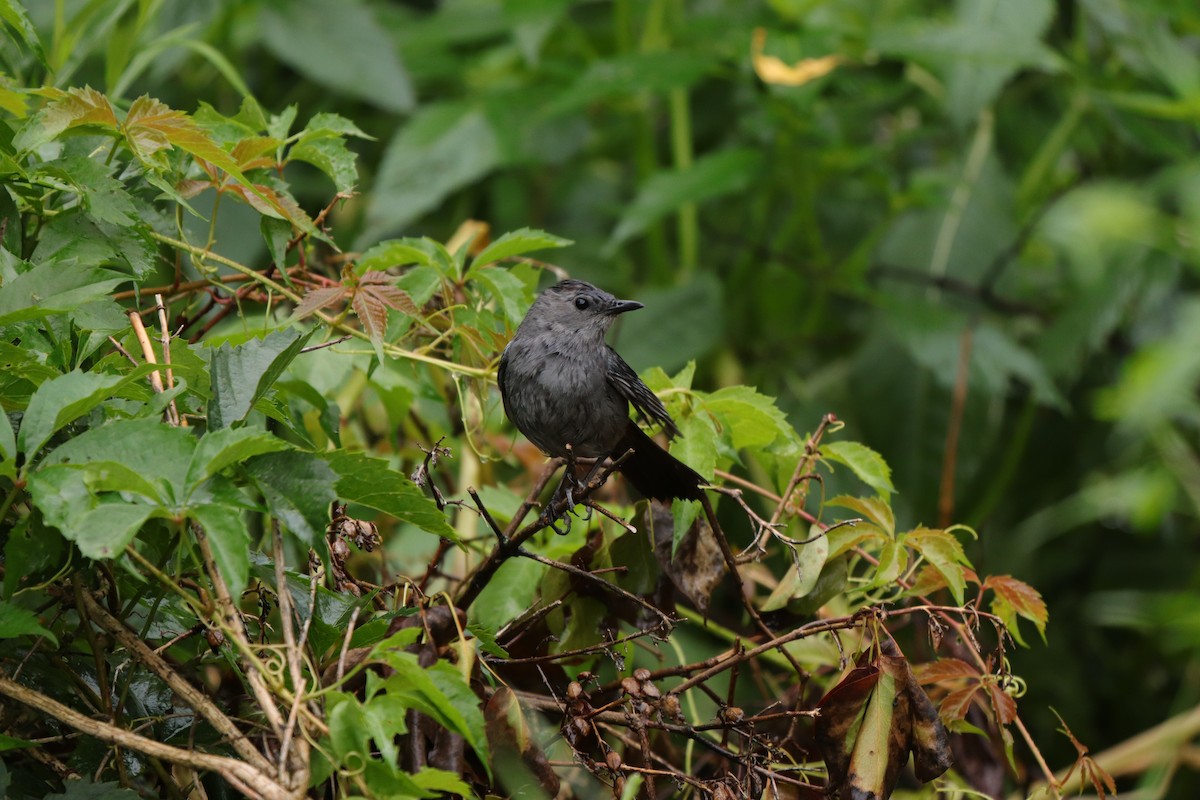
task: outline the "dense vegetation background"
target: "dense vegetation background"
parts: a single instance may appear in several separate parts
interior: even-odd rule
[[[694,387],[707,391],[745,384],[774,399],[796,431],[813,431],[828,411],[891,466],[897,529],[965,523],[979,533],[966,550],[978,574],[1010,574],[1040,590],[1050,611],[1045,639],[1008,655],[1025,686],[1021,716],[1051,767],[1068,767],[1077,753],[1051,708],[1093,752],[1126,748],[1108,767],[1142,797],[1194,797],[1200,688],[1200,530],[1200,301],[1200,8],[1191,0],[887,0],[341,1],[177,0],[0,3],[7,36],[3,49],[4,170],[14,186],[28,177],[29,162],[95,155],[95,141],[54,154],[41,150],[60,134],[26,124],[54,96],[25,90],[92,86],[124,116],[143,94],[199,119],[221,144],[235,140],[233,117],[263,137],[293,107],[311,140],[273,179],[299,206],[247,190],[215,209],[211,188],[142,184],[198,209],[149,221],[242,266],[294,263],[293,229],[336,283],[340,264],[331,243],[350,253],[402,235],[448,242],[468,219],[485,222],[493,234],[534,227],[575,244],[536,256],[649,308],[623,320],[614,341],[633,366],[675,373],[695,361]],[[455,439],[454,451],[479,448],[485,473],[457,476],[463,490],[514,475],[486,465],[510,448],[493,394],[478,407],[394,376],[373,382],[365,400],[348,389],[349,375],[313,369],[305,379],[346,419],[340,441],[413,463],[442,431],[458,437],[475,411],[488,435]],[[56,224],[50,197],[91,181],[84,202],[100,208],[112,186],[63,166],[3,195],[5,248],[16,258],[125,259],[138,287],[172,285],[172,265],[129,244]],[[449,383],[485,398],[487,370],[538,277],[525,265],[520,284],[487,287],[520,307],[466,321],[496,334],[455,342],[449,360],[469,366]],[[235,341],[271,314],[254,296],[183,334]],[[27,519],[13,448],[7,449],[2,528]],[[393,570],[428,561],[437,539],[387,547]],[[151,207],[148,198],[86,222],[103,230]],[[223,268],[180,257],[184,281],[230,274]],[[167,134],[176,151],[224,167],[212,152],[184,148]],[[133,184],[136,163],[111,179]],[[6,324],[29,324],[4,306]],[[322,234],[310,223],[326,207]],[[6,264],[6,285],[23,269]]]

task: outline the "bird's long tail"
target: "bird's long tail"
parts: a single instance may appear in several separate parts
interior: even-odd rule
[[[631,419],[624,434],[613,451],[613,457],[618,458],[630,449],[634,451],[620,466],[620,470],[639,492],[647,497],[660,500],[681,499],[698,500],[702,495],[701,487],[706,482],[699,474],[671,455],[646,434],[636,423]]]

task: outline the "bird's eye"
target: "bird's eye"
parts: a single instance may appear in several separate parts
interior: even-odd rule
[[[575,307],[580,310],[584,310],[588,308],[590,304],[588,299],[584,297],[577,297],[574,302]]]

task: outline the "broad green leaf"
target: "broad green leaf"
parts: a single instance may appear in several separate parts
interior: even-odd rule
[[[289,443],[267,432],[250,428],[226,428],[210,431],[200,438],[189,465],[186,480],[188,493],[192,492],[201,483],[232,464],[243,462],[257,455],[290,449]]]
[[[365,251],[355,264],[355,272],[360,275],[374,271],[383,271],[412,264],[434,267],[443,275],[452,277],[455,273],[454,259],[441,243],[426,238],[406,238],[383,241]]]
[[[672,512],[672,540],[671,555],[674,559],[681,545],[695,521],[699,517],[703,507],[700,502],[692,500],[684,500],[676,498],[672,500],[671,508]],[[651,515],[650,519],[654,519],[654,515]]]
[[[637,96],[645,92],[664,93],[676,88],[685,88],[697,82],[716,65],[715,55],[690,53],[677,49],[654,52],[631,52],[607,59],[591,61],[586,71],[555,101],[549,104],[544,113],[554,115],[575,111],[595,102],[614,97]]]
[[[441,103],[424,106],[396,135],[387,146],[375,180],[375,190],[367,208],[367,226],[360,239],[369,241],[403,228],[423,214],[434,209],[453,192],[478,180],[500,165],[502,158],[497,136],[485,114],[470,103]]]
[[[407,477],[390,468],[385,461],[360,454],[341,451],[328,455],[328,463],[339,476],[335,489],[339,498],[383,512],[429,533],[458,543],[458,535],[447,521],[444,513]]]
[[[122,466],[139,475],[157,489],[157,496],[170,501],[169,508],[177,512],[185,492],[187,469],[196,445],[196,438],[186,430],[171,426],[154,419],[116,421],[86,431],[52,450],[43,460],[41,469],[57,465],[112,461],[118,457]]]
[[[52,632],[41,625],[38,616],[28,609],[19,606],[12,602],[0,601],[0,639],[7,639],[16,638],[24,635],[39,636],[44,636],[57,646],[58,640]]]
[[[295,451],[264,454],[245,462],[245,470],[255,481],[267,502],[271,514],[277,518],[309,547],[316,547],[322,540],[322,534],[329,521],[329,506],[337,497],[334,488],[339,478],[327,461],[315,454]]]
[[[12,142],[13,148],[18,152],[29,152],[57,138],[66,131],[83,127],[93,128],[109,134],[116,134],[118,124],[112,106],[103,94],[91,88],[74,88],[68,91],[48,88],[39,90],[38,94],[48,98],[49,102],[18,131]]]
[[[312,334],[311,330],[303,335],[290,328],[273,332],[261,339],[252,339],[238,346],[232,346],[226,343],[211,353],[211,379],[212,397],[208,405],[210,430],[227,427],[246,418],[256,401],[266,393],[304,346]]]
[[[961,544],[952,534],[946,531],[919,527],[903,535],[903,543],[917,551],[921,555],[942,575],[956,603],[963,604],[966,585],[964,566],[969,564]]]
[[[223,505],[207,504],[189,508],[189,514],[205,531],[216,566],[228,585],[232,597],[238,598],[247,585],[250,566],[250,537],[240,510]]]
[[[118,285],[129,280],[128,276],[111,270],[95,267],[81,267],[69,261],[62,263],[50,261],[41,263],[0,286],[0,324],[10,324],[18,321],[43,318],[71,310],[108,295]]]
[[[74,262],[83,265],[108,267],[138,278],[144,277],[161,264],[156,243],[150,238],[150,228],[140,223],[129,226],[119,225],[96,217],[83,209],[75,208],[53,217],[42,231],[37,245],[30,257],[35,264],[54,260],[62,271],[72,271],[66,267]]]
[[[349,192],[358,182],[357,157],[340,137],[328,136],[303,137],[288,152],[288,160],[306,162],[317,168],[332,180],[337,191],[343,193]]]
[[[782,412],[776,406],[774,400],[747,386],[729,386],[702,398],[704,407],[718,416],[725,425],[734,449],[763,447],[793,432]]]
[[[626,207],[606,246],[608,252],[615,252],[616,248],[684,204],[700,202],[746,189],[761,168],[762,158],[758,151],[747,148],[736,148],[721,151],[701,157],[689,169],[658,172],[648,178],[639,188],[635,197]]]
[[[483,285],[502,311],[509,323],[514,326],[520,323],[533,299],[522,281],[503,268],[481,268],[470,272],[470,279]]]
[[[826,442],[821,445],[821,453],[828,459],[843,464],[851,469],[858,478],[882,495],[886,496],[896,492],[891,480],[891,469],[877,452],[866,446],[856,442],[840,441],[836,442]]]
[[[20,39],[33,54],[44,69],[50,70],[42,44],[22,4],[17,0],[0,0],[0,18]]]
[[[17,443],[20,450],[31,460],[51,436],[64,426],[85,414],[112,395],[114,388],[123,382],[123,376],[89,372],[72,371],[45,382],[34,392],[23,419]]]
[[[572,241],[539,230],[523,228],[504,234],[483,249],[473,260],[473,266],[485,266],[497,261],[530,252],[566,247],[572,245]]]
[[[88,470],[65,466],[40,469],[31,475],[28,482],[29,490],[35,506],[41,510],[47,523],[59,529],[65,538],[75,543],[84,556],[95,559],[106,559],[118,556],[150,517],[160,512],[158,506],[140,502],[125,502],[115,491],[99,496],[90,491],[87,485]],[[97,466],[97,471],[103,473],[104,466]]]
[[[861,516],[887,534],[890,538],[895,536],[895,525],[894,514],[887,500],[881,497],[862,498],[843,495],[828,500],[827,505],[836,506],[846,508]]]
[[[982,2],[978,0],[958,0],[953,22],[940,23],[915,16],[902,17],[902,24],[888,24],[885,14],[870,44],[872,50],[906,57],[934,69],[945,83],[945,104],[954,121],[961,126],[969,124],[983,108],[992,103],[1006,82],[1022,69],[1057,70],[1058,58],[1041,40],[1054,15],[1054,4],[1049,0],[1005,0],[1001,2]]]
[[[792,564],[771,594],[761,607],[761,611],[772,611],[784,607],[792,600],[807,596],[816,586],[830,551],[829,537],[822,534],[821,529],[816,524],[805,530],[803,522],[798,520],[788,528],[788,537],[803,540],[808,543],[795,547]]]
[[[523,558],[510,558],[502,564],[485,586],[469,609],[470,618],[488,630],[497,631],[531,608],[537,596],[541,580],[548,568],[534,560]]]
[[[420,666],[415,654],[377,647],[373,654],[394,670],[395,674],[378,683],[377,687],[392,696],[401,698],[406,704],[423,712],[448,730],[463,736],[485,766],[489,764],[487,743],[480,701],[457,669],[442,660],[427,668]]]
[[[416,100],[413,86],[400,58],[395,41],[377,15],[373,6],[358,0],[343,0],[333,14],[324,0],[294,0],[282,5],[264,4],[260,23],[264,44],[275,56],[317,84],[334,90],[339,94],[357,98],[387,112],[407,112],[412,110]]]
[[[10,477],[15,473],[15,460],[18,451],[14,432],[11,421],[2,404],[0,404],[0,461],[11,470]],[[3,474],[5,467],[0,467],[0,474]]]
[[[713,480],[717,463],[717,448],[718,434],[710,417],[702,413],[689,415],[678,422],[681,435],[671,447],[671,454],[694,469],[708,482]]]

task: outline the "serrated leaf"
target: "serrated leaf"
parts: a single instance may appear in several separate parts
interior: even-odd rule
[[[17,440],[17,446],[31,459],[55,432],[67,424],[85,414],[110,396],[114,388],[123,382],[123,376],[89,372],[73,371],[42,383],[30,399]]]
[[[119,125],[110,102],[102,93],[90,88],[74,88],[67,91],[47,88],[37,92],[51,101],[29,120],[13,138],[13,148],[20,153],[29,152],[54,139],[66,131],[82,127],[94,127],[106,132],[115,133]]]
[[[355,272],[360,275],[374,271],[383,271],[412,264],[434,267],[445,276],[453,276],[455,269],[453,258],[443,245],[429,238],[404,238],[381,242],[366,250],[355,264]]]
[[[914,549],[926,559],[943,577],[957,604],[961,605],[964,600],[966,578],[963,566],[969,563],[961,544],[953,535],[943,530],[917,528],[903,536],[904,544]]]
[[[204,160],[225,171],[243,183],[247,183],[232,155],[221,148],[209,134],[184,112],[176,110],[157,100],[144,95],[133,101],[122,127],[128,146],[140,160],[161,169],[166,165],[159,153],[170,148],[177,148]]]
[[[861,480],[882,495],[889,495],[896,492],[891,480],[891,470],[880,454],[868,447],[857,442],[840,441],[838,442],[826,442],[821,445],[821,453],[828,459],[846,465]]]
[[[671,448],[671,454],[694,469],[707,481],[711,482],[715,474],[717,459],[717,446],[718,434],[710,418],[705,414],[692,414],[680,420],[679,424],[680,434]]]
[[[35,636],[44,636],[57,646],[58,640],[52,632],[41,625],[38,616],[31,611],[21,607],[11,602],[0,601],[0,639],[11,639],[26,635]]]
[[[338,193],[346,193],[353,189],[358,180],[357,155],[350,151],[342,139],[329,136],[320,137],[302,137],[288,152],[288,160],[308,163],[315,167],[332,180]]]
[[[703,405],[711,412],[718,415],[725,425],[734,449],[763,447],[782,437],[788,436],[792,431],[783,414],[776,406],[773,399],[748,386],[729,386],[703,397]]]
[[[262,455],[245,462],[246,471],[255,481],[267,502],[270,513],[310,548],[318,545],[329,519],[329,505],[337,498],[334,488],[338,477],[325,460],[313,453],[291,451]]]
[[[488,289],[488,293],[494,299],[509,323],[515,326],[520,323],[532,300],[525,283],[508,271],[500,268],[480,268],[471,272],[471,280],[480,283]]]
[[[249,557],[250,537],[240,510],[223,505],[204,504],[189,508],[189,515],[205,530],[216,567],[227,583],[232,597],[238,598],[247,585],[250,566]]]
[[[120,284],[129,281],[129,276],[112,270],[95,267],[83,267],[70,261],[45,261],[0,286],[0,324],[11,324],[19,321],[43,318],[71,310],[108,295]]]
[[[575,242],[535,229],[523,228],[503,234],[484,248],[473,260],[472,267],[488,265],[501,260],[529,252],[567,247]]]
[[[273,332],[261,339],[253,339],[235,347],[227,343],[212,351],[210,362],[212,397],[208,405],[210,430],[225,427],[246,418],[255,402],[267,392],[312,336],[312,330],[304,334],[288,329]]]
[[[340,499],[362,505],[390,515],[397,519],[411,524],[422,530],[458,543],[458,535],[447,521],[444,513],[407,477],[391,469],[385,461],[360,454],[341,451],[328,455],[328,463],[338,476],[335,491]]]
[[[82,467],[62,465],[40,469],[29,477],[28,487],[35,506],[40,509],[46,522],[61,531],[65,538],[75,543],[87,558],[104,559],[116,557],[134,537],[146,520],[160,511],[160,507],[146,502],[128,502],[112,491],[99,496],[88,487],[89,478],[104,479],[109,462],[98,462]]]
[[[889,537],[894,538],[895,534],[895,525],[893,512],[887,501],[881,497],[862,498],[843,495],[828,500],[827,505],[843,507],[856,513],[875,525],[879,529],[885,532]]]
[[[363,326],[364,331],[377,346],[382,342],[386,333],[387,319],[387,310],[391,308],[413,317],[419,312],[415,304],[405,291],[394,285],[395,279],[382,271],[370,271],[363,274],[352,296],[352,307]]]
[[[983,584],[984,589],[992,589],[996,593],[991,605],[992,611],[1004,621],[1006,627],[1020,644],[1025,645],[1018,628],[1017,617],[1023,617],[1032,622],[1045,643],[1045,629],[1048,619],[1048,611],[1045,603],[1038,591],[1024,582],[1007,575],[989,576]]]
[[[189,493],[210,477],[231,465],[261,454],[290,449],[291,445],[268,432],[247,428],[225,428],[207,432],[200,440],[189,464],[186,480]]]
[[[344,286],[339,286],[316,288],[311,290],[302,297],[301,301],[295,308],[294,315],[295,319],[301,319],[317,311],[334,305],[349,296],[349,292]]]

